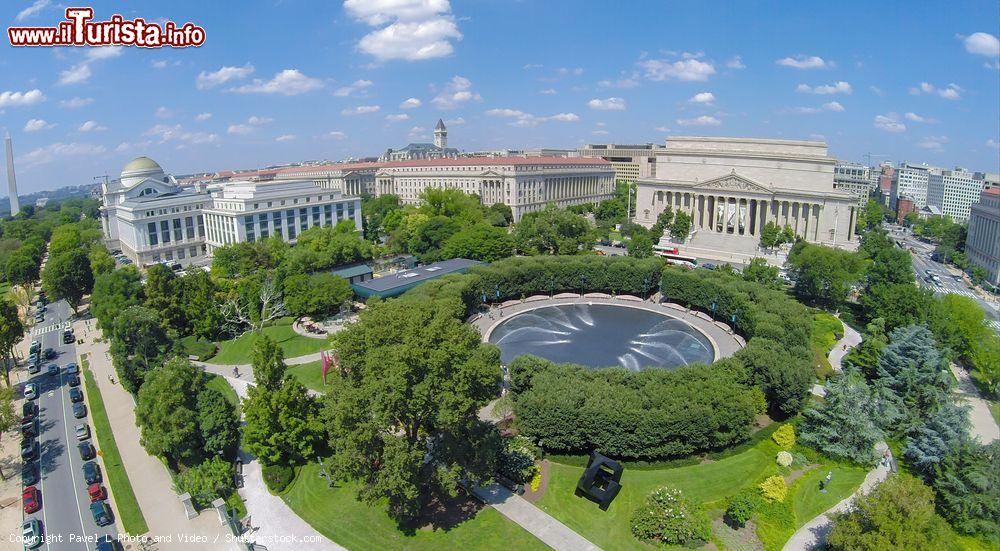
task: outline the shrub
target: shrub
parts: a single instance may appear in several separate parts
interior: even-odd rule
[[[727,506],[726,513],[728,518],[739,526],[743,526],[749,521],[760,506],[762,499],[758,488],[746,488],[730,498]]]
[[[779,451],[776,457],[777,464],[783,467],[789,467],[793,462],[793,457],[789,452],[785,451]]]
[[[232,464],[218,457],[215,457],[180,473],[175,480],[176,491],[183,493],[189,493],[196,508],[202,509],[210,506],[212,501],[218,498],[228,496],[233,488],[234,481]]]
[[[788,489],[783,477],[779,475],[775,475],[767,478],[759,485],[763,498],[770,502],[783,502],[787,494]]]
[[[766,413],[768,408],[768,405],[765,393],[759,386],[753,386],[749,388],[748,393],[754,406],[754,410],[757,415],[762,415]]]
[[[294,471],[292,467],[285,465],[262,465],[262,476],[265,483],[269,490],[274,494],[279,494],[284,491],[294,478]]]
[[[631,532],[637,539],[653,544],[680,545],[709,539],[711,531],[711,522],[702,508],[683,496],[680,490],[664,487],[653,491],[647,498],[645,504],[633,513],[631,521]]]
[[[772,440],[781,448],[785,450],[791,449],[794,445],[796,440],[794,426],[791,424],[784,424],[772,435]]]
[[[534,447],[530,439],[523,436],[516,436],[505,440],[503,450],[500,454],[498,468],[499,472],[505,477],[518,483],[525,483],[532,480],[535,475],[539,470],[535,463],[536,459]]]

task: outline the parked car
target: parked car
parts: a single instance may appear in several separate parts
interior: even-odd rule
[[[30,438],[30,439],[22,441],[21,454],[22,461],[34,461],[38,456],[38,445],[34,438]]]
[[[41,348],[41,345],[39,341],[35,340],[34,340],[30,342],[29,352],[33,353],[37,353]]]
[[[80,384],[80,379],[78,375],[73,375],[68,379],[68,383],[70,387],[78,387]]]
[[[107,494],[106,490],[100,483],[96,483],[88,485],[88,494],[90,498],[91,502],[95,502],[104,500],[107,498]]]
[[[50,364],[47,369],[47,374],[50,376],[55,376],[59,374],[60,370],[59,366],[56,364]]]
[[[37,398],[38,392],[38,388],[36,383],[27,383],[24,388],[23,395],[26,400],[33,400]]]
[[[47,360],[55,358],[57,356],[57,352],[52,348],[46,348],[43,352],[42,357]]]
[[[77,424],[75,427],[75,433],[77,440],[81,441],[89,439],[91,435],[89,425],[85,424]]]
[[[39,482],[39,476],[37,463],[32,462],[22,463],[21,476],[23,485],[28,486],[36,484]]]
[[[42,543],[42,527],[40,521],[34,518],[26,520],[22,525],[22,542],[26,549],[33,549],[39,547]]]
[[[37,418],[32,418],[29,420],[21,422],[21,433],[23,437],[32,438],[39,436],[39,424]]]
[[[109,507],[105,501],[98,501],[100,502],[91,503],[90,508],[95,523],[99,526],[105,526],[110,524],[113,522],[112,513]]]
[[[32,402],[25,402],[22,406],[22,421],[27,420],[34,418],[37,414],[37,406]]]
[[[107,534],[98,539],[95,547],[96,551],[122,551],[123,549],[122,544],[112,536]]]
[[[40,357],[39,353],[36,351],[30,353],[27,358],[27,362],[30,364],[37,364],[39,361]]]
[[[73,343],[75,339],[72,330],[63,330],[62,340],[64,344],[69,344]]]
[[[44,322],[44,314],[40,313],[36,313],[34,316],[34,321],[36,324]]]
[[[74,417],[78,419],[86,417],[87,413],[87,407],[82,403],[74,403],[72,407],[73,407],[73,413]]]
[[[71,388],[69,391],[69,395],[71,402],[76,403],[83,402],[84,398],[83,392],[78,388]]]
[[[65,369],[66,373],[71,374],[77,374],[79,373],[79,369],[78,365],[74,362],[70,362],[72,363],[67,364]]]
[[[22,493],[23,513],[30,514],[37,512],[41,507],[41,492],[33,485],[25,488]]]
[[[83,464],[82,468],[87,485],[102,482],[102,474],[99,465],[92,461],[88,461]]]
[[[93,445],[89,441],[78,443],[78,450],[80,454],[82,460],[87,461],[94,459],[96,455],[96,451]]]

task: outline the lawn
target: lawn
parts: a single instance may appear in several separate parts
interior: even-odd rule
[[[192,335],[178,339],[182,349],[186,355],[195,357],[204,360],[211,357],[215,352],[216,346],[213,342],[202,339]]]
[[[305,386],[310,389],[321,393],[326,392],[327,388],[323,383],[320,360],[308,363],[288,366],[285,372],[294,377]]]
[[[274,325],[264,328],[263,333],[276,341],[284,353],[285,358],[291,358],[319,352],[327,347],[327,340],[305,337],[296,333],[291,326],[293,318],[283,318]],[[218,354],[206,361],[210,363],[227,365],[236,364],[249,364],[251,352],[255,342],[259,337],[257,333],[251,332],[234,339],[220,342]]]
[[[418,530],[414,535],[408,535],[398,529],[395,522],[388,517],[383,506],[370,506],[355,500],[356,488],[353,484],[329,489],[324,479],[320,478],[318,464],[312,463],[302,468],[282,497],[297,514],[329,539],[351,550],[373,550],[396,549],[416,550],[469,549],[507,551],[511,549],[549,549],[542,542],[489,507],[482,509],[474,517],[446,530]]]
[[[90,416],[99,446],[104,465],[106,480],[111,489],[120,516],[117,520],[124,531],[132,535],[140,535],[150,531],[139,507],[130,481],[122,461],[99,389],[93,376],[89,369],[89,359],[82,355],[80,362],[86,388]]]
[[[814,311],[813,316],[811,348],[813,356],[813,364],[815,368],[817,377],[823,380],[833,371],[828,359],[828,355],[839,339],[843,337],[844,330],[842,322],[831,314],[821,311]]]
[[[237,408],[237,412],[239,412],[240,406],[240,401],[236,392],[228,382],[223,377],[209,373],[205,373],[206,381],[205,385],[207,388],[211,388],[221,393],[226,399],[230,403]]]

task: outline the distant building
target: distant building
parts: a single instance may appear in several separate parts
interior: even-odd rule
[[[451,158],[457,157],[460,153],[457,149],[448,147],[448,132],[443,120],[439,119],[434,130],[434,143],[411,143],[399,150],[388,149],[378,160],[382,162]]]
[[[858,207],[864,207],[867,203],[873,189],[871,181],[871,175],[872,169],[867,166],[854,163],[838,163],[834,168],[834,188],[843,191],[850,193],[856,197]]]
[[[954,222],[965,223],[969,217],[971,204],[979,202],[984,186],[984,180],[976,178],[974,174],[957,168],[953,170],[946,170],[939,174],[930,173],[928,178],[927,199],[927,206],[933,206],[939,208],[943,215],[950,216]]]
[[[356,294],[363,299],[375,296],[382,298],[389,298],[398,296],[424,282],[454,273],[463,273],[472,267],[483,263],[478,261],[460,258],[456,258],[417,267],[350,285]]]
[[[880,168],[880,172],[878,182],[878,188],[882,202],[885,207],[890,207],[893,186],[893,182],[895,178],[895,168],[887,164],[883,164]]]
[[[618,144],[589,144],[579,150],[579,155],[583,157],[598,157],[610,162],[615,171],[616,180],[624,182],[634,182],[641,178],[657,178],[656,162],[657,155],[662,154],[664,147],[653,143],[626,145]]]
[[[1000,187],[992,187],[982,192],[979,202],[971,206],[966,243],[966,254],[970,263],[983,268],[987,271],[989,283],[995,287],[1000,286]]]
[[[349,284],[361,283],[373,279],[373,270],[369,265],[362,263],[352,265],[339,267],[331,270],[331,274],[338,276],[348,281]]]
[[[40,209],[44,208],[47,204],[50,198],[46,197],[41,197],[37,199],[36,198],[35,205],[36,209]]]
[[[895,172],[892,182],[892,188],[889,207],[897,211],[896,202],[900,197],[907,197],[919,208],[927,205],[927,189],[930,172],[935,169],[926,165],[914,165],[903,162]]]
[[[913,212],[919,213],[921,209],[911,198],[903,196],[896,199],[896,220],[898,224],[903,224],[904,221],[907,215]]]

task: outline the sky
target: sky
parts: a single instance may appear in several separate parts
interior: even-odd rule
[[[114,178],[129,159],[145,154],[176,175],[300,161],[375,156],[413,141],[429,141],[439,117],[449,126],[449,145],[466,151],[544,147],[576,148],[588,143],[662,143],[669,135],[704,135],[825,140],[836,158],[860,162],[905,161],[991,172],[1000,172],[1000,6],[995,0],[938,2],[728,2],[509,0],[347,0],[342,2],[296,0],[73,3],[94,8],[94,20],[105,21],[115,14],[155,22],[195,23],[206,30],[204,45],[191,48],[89,47],[14,48],[4,36],[0,48],[0,128],[12,134],[21,193],[89,183],[106,174]],[[65,5],[57,0],[7,1],[0,3],[1,26],[54,26],[64,19]]]

